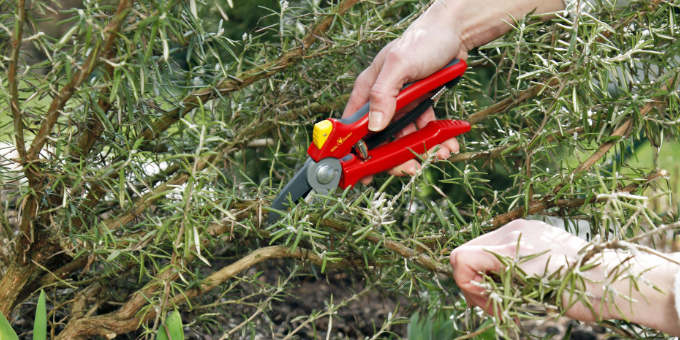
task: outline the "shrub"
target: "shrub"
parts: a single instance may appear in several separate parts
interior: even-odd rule
[[[636,0],[620,10],[603,1],[592,12],[575,15],[559,13],[547,23],[531,17],[514,22],[515,31],[471,53],[466,77],[436,105],[440,117],[467,119],[475,126],[461,139],[462,152],[441,163],[424,156],[425,169],[412,178],[377,177],[373,184],[299,203],[279,224],[265,225],[270,201],[304,161],[313,122],[341,113],[354,79],[382,46],[397,36],[428,4],[414,1],[281,1],[243,11],[241,2],[189,1],[88,1],[73,10],[53,3],[20,1],[0,3],[0,45],[5,53],[0,130],[16,152],[3,158],[1,223],[0,310],[9,319],[26,318],[27,309],[17,307],[43,288],[54,307],[48,328],[58,339],[156,334],[161,316],[174,308],[184,312],[191,334],[274,337],[327,334],[382,337],[404,336],[410,314],[436,315],[437,329],[446,330],[445,319],[457,335],[490,329],[486,317],[467,308],[452,281],[447,255],[459,244],[525,215],[552,215],[569,223],[586,220],[589,234],[624,241],[645,233],[660,235],[676,226],[677,202],[671,195],[668,171],[631,163],[628,150],[641,140],[649,141],[655,153],[678,133],[678,3]],[[548,282],[541,300],[528,297],[542,280],[524,280],[519,272],[509,270],[511,277],[493,281],[511,319],[559,314],[562,309],[555,297],[563,276]],[[384,298],[392,301],[389,313],[366,315],[355,321],[341,311]],[[66,14],[64,34],[37,33],[39,22],[55,12]],[[624,323],[605,324],[629,335],[652,336],[655,332]],[[300,296],[321,296],[326,304],[291,310],[285,303],[304,301]],[[29,63],[19,41],[41,50],[45,60]],[[240,33],[238,13],[258,13],[255,25]],[[512,335],[516,324],[497,321],[495,330]],[[318,289],[301,289],[307,281]]]

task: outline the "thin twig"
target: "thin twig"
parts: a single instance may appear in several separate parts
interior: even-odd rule
[[[322,313],[317,315],[311,316],[306,320],[299,325],[292,331],[285,336],[282,340],[287,340],[292,338],[295,334],[308,325],[312,322],[327,316],[331,317],[330,316],[336,312],[339,308],[343,307],[348,303],[357,299],[368,292],[372,287],[368,286],[361,291],[345,299],[338,304],[329,306],[327,310]]]
[[[336,16],[342,15],[350,9],[359,0],[344,0],[337,7],[335,11],[327,15],[315,25],[303,39],[299,46],[284,53],[278,59],[254,67],[233,77],[226,78],[219,82],[215,87],[197,90],[185,97],[177,108],[164,114],[161,118],[151,124],[151,127],[143,131],[140,135],[146,140],[151,140],[161,133],[198,105],[242,89],[257,81],[274,75],[301,60],[307,51],[317,39],[327,31]]]
[[[490,328],[494,326],[494,325],[495,324],[491,323],[487,325],[467,334],[455,338],[455,340],[464,340],[474,338],[488,330]]]
[[[543,200],[533,202],[528,208],[523,206],[497,216],[490,221],[490,230],[498,228],[513,220],[524,216],[538,213],[553,207],[568,208],[573,208],[581,206],[587,203],[591,203],[605,200],[606,198],[598,198],[594,196],[589,199],[582,198],[574,199],[561,199],[555,200],[554,196],[546,196]],[[635,183],[622,188],[621,189],[622,192],[631,192],[637,189],[641,186],[666,175],[666,172],[662,170],[651,172],[643,182]]]
[[[103,46],[96,45],[92,50],[77,73],[73,77],[70,82],[65,85],[51,102],[39,129],[27,153],[27,161],[31,161],[35,160],[46,142],[48,137],[57,121],[64,106],[84,80],[88,78],[98,63],[100,55],[108,55],[117,37],[121,24],[126,16],[129,8],[134,0],[120,0],[117,10],[110,22],[104,29],[103,33],[107,36]]]
[[[450,266],[443,264],[427,255],[414,250],[397,241],[390,240],[383,236],[373,232],[369,232],[365,237],[365,239],[377,244],[379,244],[405,258],[412,260],[431,271],[444,274],[448,276],[453,275]],[[348,228],[345,224],[331,219],[325,219],[320,221],[320,224],[342,232],[347,232]]]
[[[615,145],[619,142],[619,139],[612,140],[614,141],[604,143],[587,159],[576,168],[574,170],[572,174],[576,174],[588,170],[599,160]],[[633,123],[633,118],[628,118],[625,122],[615,129],[611,136],[612,138],[626,138],[630,134]],[[644,116],[652,110],[658,103],[655,102],[645,104],[640,110],[639,115]]]
[[[536,85],[528,89],[521,91],[515,95],[504,99],[492,105],[469,116],[465,119],[473,125],[487,118],[488,116],[507,111],[510,108],[538,95],[546,89],[554,86],[559,83],[559,78],[553,77],[543,84]]]

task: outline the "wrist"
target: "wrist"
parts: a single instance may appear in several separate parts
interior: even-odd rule
[[[443,11],[447,13],[460,36],[463,46],[467,50],[483,45],[501,36],[512,29],[513,22],[522,18],[533,11],[538,14],[554,12],[564,8],[563,0],[515,0],[511,1],[503,0],[442,0],[436,2],[434,6],[442,6]]]

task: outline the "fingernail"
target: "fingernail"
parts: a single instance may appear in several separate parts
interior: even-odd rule
[[[386,118],[384,113],[379,111],[372,111],[370,112],[369,113],[369,124],[368,126],[369,130],[374,131],[379,131],[383,129],[386,124],[385,119]]]

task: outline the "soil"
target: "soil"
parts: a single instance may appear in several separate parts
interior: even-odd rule
[[[342,272],[323,275],[306,277],[293,283],[294,287],[283,299],[272,304],[270,310],[253,320],[250,330],[238,334],[232,339],[260,339],[283,338],[307,320],[307,315],[325,311],[330,298],[336,304],[363,289],[364,285],[360,279],[352,277],[352,273]],[[410,311],[415,309],[411,301],[403,297],[391,295],[374,289],[340,309],[332,317],[332,329],[328,339],[362,339],[371,338],[381,327],[390,314],[398,310],[401,317],[408,319]],[[522,339],[538,339],[611,340],[620,339],[607,328],[594,324],[590,325],[566,318],[555,320],[531,320],[522,322]],[[323,317],[304,326],[295,333],[294,339],[326,339],[330,319]],[[220,316],[228,329],[240,323],[244,318],[253,313],[254,308],[248,308]],[[407,323],[399,323],[389,329],[389,333],[383,334],[377,338],[407,338]],[[220,339],[223,334],[212,331],[206,332],[192,332],[188,339]],[[260,278],[271,283],[276,283],[276,271],[268,268],[261,272],[266,273]]]

